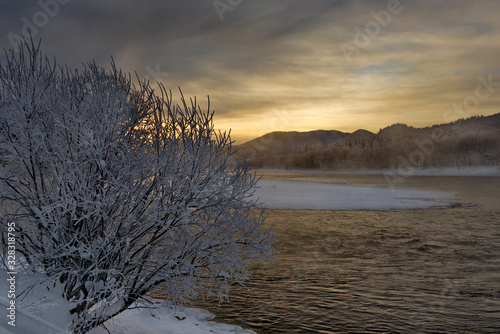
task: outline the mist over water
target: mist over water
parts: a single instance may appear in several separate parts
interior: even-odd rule
[[[214,300],[196,302],[196,306],[207,309],[217,315],[216,321],[234,323],[261,333],[364,333],[387,332],[416,333],[487,333],[500,332],[500,178],[486,177],[408,177],[402,186],[427,190],[437,190],[454,193],[461,203],[471,203],[475,206],[437,209],[370,211],[269,210],[268,224],[274,226],[279,236],[277,247],[279,254],[275,262],[255,266],[247,288],[235,285],[230,292],[231,302],[218,307]],[[275,174],[268,177],[340,182],[363,185],[385,185],[382,175]]]

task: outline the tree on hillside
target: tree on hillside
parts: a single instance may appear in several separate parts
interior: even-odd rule
[[[157,94],[145,80],[133,85],[129,77],[113,66],[109,72],[91,62],[80,72],[58,67],[40,53],[40,44],[25,42],[17,52],[7,52],[6,62],[0,66],[0,191],[1,209],[0,214],[2,233],[11,222],[16,226],[17,250],[22,256],[27,272],[41,274],[63,290],[63,297],[71,303],[72,331],[80,334],[95,327],[139,301],[155,288],[162,285],[170,302],[180,305],[199,295],[216,294],[221,299],[226,297],[230,283],[248,279],[250,263],[255,260],[264,261],[273,256],[274,231],[263,226],[265,217],[263,208],[251,196],[257,180],[246,162],[235,163],[229,134],[217,132],[213,125],[213,112],[201,110],[194,99],[188,104],[181,92],[181,105],[174,105],[171,92],[160,86]]]

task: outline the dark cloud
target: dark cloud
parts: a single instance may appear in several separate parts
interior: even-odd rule
[[[222,21],[211,0],[188,1],[178,0],[169,1],[97,0],[78,1],[42,0],[44,4],[60,4],[57,12],[36,28],[35,38],[42,38],[44,52],[57,57],[59,63],[75,67],[94,59],[99,65],[107,66],[112,56],[125,71],[136,71],[140,76],[162,81],[169,87],[182,86],[186,95],[210,96],[222,125],[235,128],[234,135],[244,131],[259,133],[264,130],[284,129],[273,125],[276,113],[286,113],[288,121],[279,123],[292,129],[335,128],[354,129],[393,123],[400,120],[431,124],[443,118],[439,115],[452,101],[461,99],[474,90],[478,74],[499,73],[500,39],[500,25],[497,18],[500,3],[496,1],[440,0],[400,1],[400,13],[391,15],[389,22],[369,38],[369,43],[360,47],[355,45],[357,32],[376,20],[372,13],[387,13],[389,0],[338,1],[320,0],[243,1],[231,11],[224,12]],[[18,1],[0,0],[0,48],[11,48],[9,34],[21,35],[27,21],[33,24],[37,16],[43,19],[44,8],[39,1]],[[481,105],[478,113],[493,113],[499,98],[495,95]],[[348,62],[340,47],[342,43],[357,47]]]

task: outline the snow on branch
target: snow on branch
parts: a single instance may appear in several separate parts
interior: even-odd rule
[[[171,91],[160,85],[156,92],[145,80],[136,84],[113,63],[109,72],[91,62],[80,72],[58,67],[40,52],[40,45],[26,42],[17,53],[7,53],[7,60],[0,68],[0,168],[1,232],[12,221],[16,221],[17,249],[25,260],[28,272],[40,274],[62,288],[64,297],[72,304],[72,330],[76,333],[85,332],[126,309],[161,284],[170,303],[181,304],[200,294],[216,294],[221,298],[226,298],[230,282],[247,280],[251,261],[265,261],[273,256],[274,231],[264,226],[264,209],[250,197],[257,181],[245,161],[236,164],[229,134],[216,131],[213,124],[214,112],[202,110],[193,98],[188,102],[180,92],[180,105],[174,104]]]

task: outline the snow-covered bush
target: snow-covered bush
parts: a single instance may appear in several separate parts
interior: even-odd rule
[[[63,291],[63,296],[72,304],[72,330],[76,333],[85,332],[126,309],[155,288],[162,286],[169,302],[181,304],[199,295],[214,294],[226,298],[230,283],[247,280],[249,265],[255,260],[264,261],[273,256],[274,231],[263,226],[265,216],[262,207],[250,198],[256,183],[255,175],[250,173],[247,162],[236,163],[229,135],[215,131],[213,124],[213,112],[201,110],[194,99],[188,105],[182,94],[180,106],[173,103],[171,92],[160,86],[156,93],[146,81],[134,85],[129,77],[113,66],[109,72],[91,62],[81,72],[59,67],[40,53],[40,46],[31,41],[24,44],[18,52],[7,52],[6,62],[0,67],[0,170],[1,228],[15,221],[18,253],[22,254],[27,272],[42,273]]]

